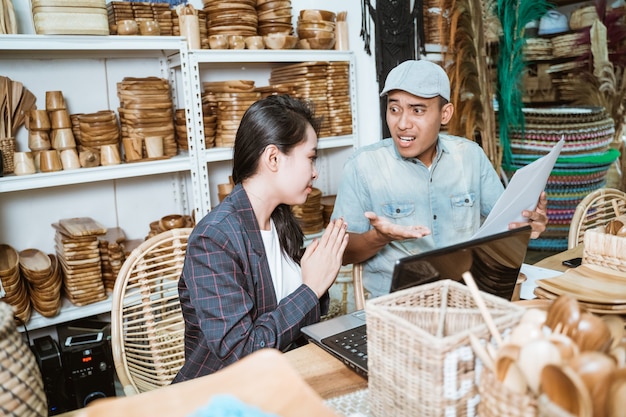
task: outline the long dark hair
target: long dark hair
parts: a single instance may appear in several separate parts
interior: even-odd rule
[[[285,95],[272,95],[258,101],[249,107],[242,117],[235,139],[232,178],[235,183],[239,183],[256,173],[260,157],[268,145],[275,145],[283,154],[289,154],[292,149],[305,140],[306,126],[311,125],[317,134],[321,123],[319,118],[315,117],[312,103]],[[289,206],[281,203],[274,211],[271,216],[277,230],[281,247],[287,255],[299,263],[302,253],[303,233]]]

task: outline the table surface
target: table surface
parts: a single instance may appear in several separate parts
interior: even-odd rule
[[[283,354],[284,356],[307,384],[323,399],[329,399],[367,388],[367,380],[357,374],[346,366],[339,360],[335,358],[314,344],[309,344]],[[582,246],[577,247],[548,257],[536,263],[535,266],[555,270],[564,271],[569,269],[562,265],[562,261],[575,257],[582,256]],[[74,416],[76,412],[69,412],[61,415],[63,417],[69,417]]]

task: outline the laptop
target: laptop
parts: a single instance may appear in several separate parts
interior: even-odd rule
[[[485,292],[510,300],[513,294],[521,266],[525,258],[531,231],[530,225],[430,251],[401,258],[396,261],[392,275],[390,293],[444,279],[450,279],[464,283],[462,273],[470,271],[479,289]],[[304,327],[302,331],[309,341],[317,345],[337,358],[360,375],[367,377],[367,337],[365,321],[365,309],[354,312]]]

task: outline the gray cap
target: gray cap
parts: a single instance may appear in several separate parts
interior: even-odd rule
[[[380,94],[381,97],[393,90],[401,90],[422,98],[432,98],[439,95],[449,101],[450,99],[450,81],[444,69],[439,65],[430,61],[424,60],[409,60],[402,63],[397,66],[390,71],[387,77],[384,88]]]

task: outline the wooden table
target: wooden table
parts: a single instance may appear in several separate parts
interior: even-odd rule
[[[567,250],[543,259],[540,261],[534,264],[536,266],[560,271],[564,271],[570,268],[563,265],[562,266],[562,262],[569,259],[577,257],[582,257],[583,249],[583,245],[581,244],[572,249]]]
[[[309,344],[288,352],[283,355],[303,380],[323,399],[327,399],[351,393],[362,389],[367,388],[367,380],[351,370],[341,362],[314,344]],[[575,257],[582,256],[582,245],[573,249],[562,252],[539,261],[535,265],[540,267],[562,271],[569,269],[562,265],[562,261]],[[62,417],[70,417],[78,415],[77,411],[61,414]]]

